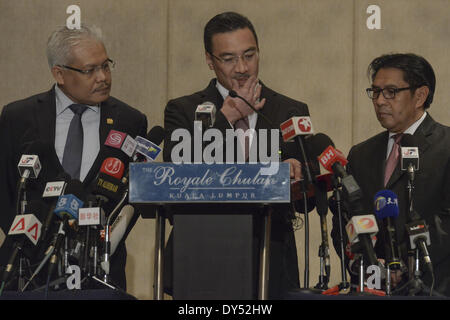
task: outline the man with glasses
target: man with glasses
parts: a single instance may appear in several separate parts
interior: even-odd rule
[[[396,294],[407,294],[412,287],[408,280],[414,277],[412,267],[408,258],[409,239],[405,225],[408,221],[409,207],[407,187],[409,178],[405,170],[401,170],[400,154],[402,139],[407,134],[413,135],[419,151],[419,170],[415,173],[413,199],[413,207],[426,222],[429,228],[431,239],[430,253],[435,275],[434,291],[450,295],[450,249],[448,245],[450,232],[450,128],[435,121],[428,112],[435,92],[435,76],[431,65],[422,57],[412,54],[387,54],[374,59],[369,66],[368,73],[372,81],[372,86],[366,90],[369,97],[372,101],[377,118],[385,131],[352,147],[349,153],[347,169],[355,178],[363,192],[366,213],[374,212],[374,196],[378,191],[386,189],[392,190],[398,197],[399,215],[395,222],[400,257],[402,261],[400,268],[392,273],[393,286]],[[388,234],[385,221],[378,220],[379,231],[375,247],[377,258],[390,260]],[[425,289],[420,294],[429,294],[429,290],[433,285],[432,276],[422,264],[420,271],[424,272]],[[332,232],[335,247],[339,249],[337,219],[333,219],[335,227]]]
[[[170,140],[171,134],[176,128],[187,128],[193,135],[195,114],[197,106],[206,102],[212,102],[217,109],[214,122],[211,127],[221,130],[225,139],[226,129],[255,129],[254,134],[258,135],[258,129],[279,129],[280,123],[295,115],[309,115],[307,105],[284,96],[268,88],[259,80],[258,76],[260,55],[257,36],[252,23],[245,17],[235,12],[227,12],[216,15],[204,27],[204,43],[207,66],[215,73],[215,78],[211,80],[207,88],[191,95],[182,97],[169,101],[165,109],[165,128],[167,132],[164,151],[164,161],[171,161],[171,151],[176,142]],[[292,222],[294,215],[286,208],[281,212],[273,213],[271,244],[270,251],[269,298],[280,299],[290,289],[299,287],[298,263],[297,254]],[[281,143],[281,154],[282,160],[290,163],[291,178],[301,179],[301,168],[299,159],[299,151],[297,145]],[[257,109],[261,114],[254,112],[242,99],[234,98],[229,95],[230,90],[234,91]],[[251,134],[248,141],[235,141],[235,149],[240,147],[249,149],[252,139]],[[165,281],[167,286],[171,286],[170,274],[171,270],[169,265],[166,273],[168,277]],[[270,151],[270,141],[264,141],[268,146]],[[168,250],[172,249],[169,240]],[[258,279],[257,271],[254,279]],[[170,256],[170,250],[166,256]]]
[[[108,157],[119,157],[127,167],[129,158],[116,149],[103,145],[111,129],[124,132],[133,137],[137,135],[146,136],[147,120],[145,115],[132,107],[110,96],[114,63],[107,54],[99,29],[83,25],[80,29],[59,28],[50,35],[47,45],[47,59],[56,84],[48,91],[7,105],[3,108],[0,120],[1,178],[2,211],[0,216],[1,228],[7,234],[16,212],[15,204],[17,200],[16,185],[19,178],[17,164],[27,145],[31,147],[39,141],[49,146],[45,155],[41,155],[42,172],[39,176],[36,185],[30,183],[27,196],[41,199],[43,186],[48,182],[58,180],[64,173],[82,182],[84,188],[88,193],[95,182],[103,162]],[[126,286],[125,272],[126,250],[123,240],[112,257],[110,274],[113,283],[125,290]],[[5,265],[5,260],[10,254],[9,241],[5,241],[1,254],[1,265]],[[36,213],[39,220],[44,224],[49,209]],[[113,201],[108,201],[104,207],[107,214],[117,204]],[[138,218],[136,216],[128,228],[127,235]]]

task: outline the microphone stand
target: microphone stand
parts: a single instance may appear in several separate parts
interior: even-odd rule
[[[123,205],[128,195],[128,187],[126,187],[123,195],[119,202],[110,214],[107,219],[105,225],[105,240],[103,260],[101,263],[101,266],[104,271],[104,275],[102,280],[96,280],[110,287],[117,289],[116,287],[112,286],[110,282],[111,282],[109,274],[110,268],[110,254],[111,250],[110,231],[111,226],[112,222],[116,217]]]
[[[350,282],[348,282],[345,264],[345,252],[344,254],[345,246],[343,232],[343,228],[342,205],[342,196],[340,188],[339,178],[334,175],[332,176],[333,192],[333,196],[336,201],[336,207],[338,216],[339,232],[340,256],[341,278],[341,282],[336,286],[327,291],[334,292],[339,292],[342,290],[346,290],[350,288]]]
[[[441,295],[436,293],[434,294],[432,289],[425,285],[421,278],[422,274],[420,267],[420,257],[419,248],[420,247],[416,246],[415,250],[408,250],[408,271],[409,281],[404,285],[400,288],[393,291],[398,292],[406,288],[409,296],[415,296],[423,292],[429,292],[429,296],[430,295]],[[413,199],[415,173],[416,169],[410,162],[407,168],[408,180],[407,188],[408,194],[408,223],[420,219],[419,213],[414,210]],[[434,276],[432,273],[433,281],[434,283]]]
[[[350,287],[350,283],[348,282],[345,264],[345,251],[344,253],[345,248],[343,232],[342,204],[342,200],[340,186],[338,178],[333,175],[333,189],[334,187],[333,193],[334,197],[335,197],[338,215],[339,230],[340,248],[341,272],[341,283],[337,286],[339,287],[339,291],[344,289],[348,289]]]
[[[329,278],[325,270],[325,258],[326,252],[325,254],[326,249],[323,242],[319,247],[318,255],[320,259],[320,269],[319,280],[315,287],[314,288],[319,290],[324,291],[328,289],[328,284]]]

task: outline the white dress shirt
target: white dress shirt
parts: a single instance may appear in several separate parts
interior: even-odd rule
[[[80,174],[80,181],[84,180],[93,164],[97,156],[100,149],[100,140],[99,136],[100,120],[100,111],[98,106],[86,106],[88,107],[82,115],[81,121],[83,126],[83,150]],[[70,124],[74,114],[69,106],[76,103],[65,95],[63,91],[55,84],[56,108],[55,143],[55,150],[61,164],[63,160],[64,150]]]

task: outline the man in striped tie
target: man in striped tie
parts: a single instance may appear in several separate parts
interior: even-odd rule
[[[434,283],[434,292],[450,295],[450,248],[448,244],[450,232],[450,128],[433,120],[429,112],[435,90],[435,77],[433,69],[427,60],[415,54],[387,54],[376,58],[369,64],[368,73],[373,84],[366,91],[372,102],[377,119],[386,130],[352,147],[349,153],[347,169],[355,178],[364,195],[364,208],[368,214],[374,212],[374,197],[377,192],[384,189],[392,190],[398,195],[399,215],[395,222],[396,236],[403,267],[392,274],[392,285],[396,294],[407,294],[414,277],[412,265],[408,265],[411,260],[410,240],[405,225],[414,219],[412,211],[416,212],[426,223],[430,231],[431,241],[430,251],[434,269],[435,283],[431,275],[423,266],[421,278],[425,284],[421,294],[429,294],[429,289]],[[413,183],[414,190],[412,194],[413,210],[410,210],[407,186],[410,177],[401,164],[401,147],[406,135],[412,135],[411,139],[419,150],[419,167],[416,171]],[[389,259],[390,245],[385,221],[378,220],[379,230],[375,247],[378,259]],[[335,248],[339,248],[337,219],[333,218],[334,228],[332,232]]]

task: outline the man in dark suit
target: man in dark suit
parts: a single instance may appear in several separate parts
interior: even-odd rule
[[[279,124],[293,116],[309,114],[307,105],[284,96],[268,88],[258,79],[259,57],[258,40],[253,26],[247,18],[239,14],[231,12],[226,12],[213,17],[206,25],[204,31],[204,40],[206,60],[210,69],[214,71],[216,76],[204,90],[169,101],[165,109],[165,122],[166,136],[164,154],[164,161],[172,161],[171,153],[174,146],[177,142],[171,140],[172,132],[179,128],[188,129],[193,135],[195,114],[197,106],[206,102],[212,102],[217,109],[215,119],[212,127],[221,131],[225,141],[225,130],[230,129],[237,129],[239,122],[247,121],[247,128],[255,129],[254,135],[258,135],[258,129],[279,129]],[[298,262],[292,222],[294,215],[289,209],[285,208],[280,212],[273,215],[271,241],[271,249],[269,283],[269,298],[280,300],[289,289],[299,288]],[[301,179],[301,164],[296,158],[299,154],[298,147],[293,143],[281,143],[281,159],[290,163],[291,178]],[[239,96],[243,97],[269,120],[268,121],[256,113],[239,98],[232,98],[229,94],[229,90],[234,90]],[[235,148],[244,148],[245,142],[236,139]],[[170,267],[167,268],[166,286],[170,286]],[[269,149],[271,145],[270,141],[266,141]],[[166,254],[170,255],[170,245]]]
[[[393,287],[398,294],[408,294],[411,288],[408,275],[408,260],[409,240],[405,224],[411,221],[407,191],[408,175],[405,170],[401,170],[399,160],[391,160],[394,165],[390,166],[390,159],[399,148],[395,139],[397,134],[412,134],[419,150],[419,170],[415,173],[413,199],[414,210],[425,220],[429,228],[431,239],[430,254],[434,269],[435,282],[434,291],[450,295],[450,249],[448,245],[450,230],[450,128],[435,121],[427,111],[432,102],[435,89],[435,76],[431,65],[422,57],[412,54],[389,54],[374,59],[368,69],[372,82],[372,87],[366,90],[372,100],[378,121],[387,130],[351,148],[348,158],[348,172],[354,176],[364,195],[364,204],[366,212],[374,212],[374,197],[377,192],[384,189],[392,190],[398,197],[399,215],[395,222],[397,241],[403,266],[392,274]],[[378,220],[379,232],[375,249],[378,259],[390,259],[385,221]],[[425,286],[421,294],[428,294],[432,284],[431,273],[422,264],[421,269]],[[333,219],[334,227],[332,234],[336,249],[338,247],[337,219]],[[410,278],[413,271],[409,265]],[[398,144],[401,145],[402,135]]]
[[[57,83],[48,91],[7,105],[3,108],[0,120],[1,178],[2,191],[1,195],[2,211],[0,217],[0,226],[6,235],[16,214],[17,191],[16,186],[19,179],[17,165],[22,154],[27,152],[27,146],[33,149],[33,144],[43,144],[47,146],[40,156],[42,171],[36,180],[30,181],[27,187],[28,200],[40,201],[45,183],[56,180],[64,173],[69,174],[71,178],[80,180],[86,192],[90,190],[106,157],[119,157],[127,167],[129,159],[117,150],[104,145],[106,139],[111,129],[125,132],[133,137],[137,135],[146,136],[147,120],[145,115],[128,105],[110,96],[111,84],[111,70],[114,64],[107,54],[99,30],[84,25],[80,29],[69,29],[65,27],[56,30],[49,38],[47,46],[47,55],[50,68]],[[113,283],[126,291],[125,267],[126,259],[126,247],[123,239],[112,257],[110,274]],[[75,105],[81,106],[82,110],[80,117],[83,136],[78,142],[70,135],[76,115]],[[7,238],[1,250],[1,265],[5,265],[11,253],[11,241]],[[43,224],[46,218],[48,207],[38,212],[33,212]],[[111,200],[105,208],[107,215],[116,204]],[[136,222],[138,215],[136,214],[128,229],[127,234]],[[75,144],[82,145],[75,153],[70,153]],[[78,156],[79,161],[74,166],[68,160],[74,161]]]

